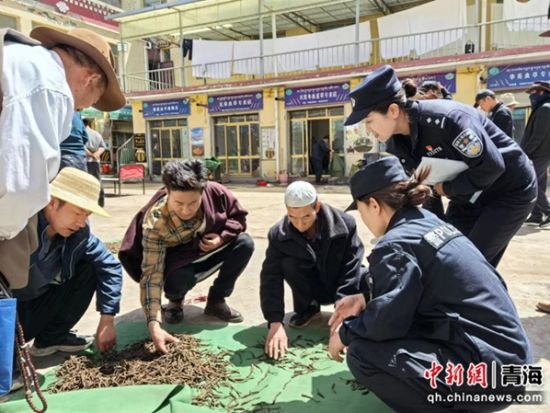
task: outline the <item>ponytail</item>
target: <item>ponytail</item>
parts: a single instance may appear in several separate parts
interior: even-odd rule
[[[369,198],[374,198],[380,203],[384,203],[393,209],[398,210],[406,207],[419,206],[423,204],[429,196],[431,196],[432,192],[429,186],[423,184],[430,173],[430,168],[424,168],[417,172],[408,180],[395,183],[387,187],[373,193],[366,195],[358,200],[368,204]]]

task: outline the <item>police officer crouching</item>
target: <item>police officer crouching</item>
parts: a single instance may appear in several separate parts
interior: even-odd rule
[[[492,265],[497,266],[510,240],[521,227],[534,205],[537,194],[536,176],[531,162],[516,143],[478,111],[461,103],[443,99],[414,101],[408,100],[392,68],[387,65],[376,70],[350,93],[353,107],[352,113],[345,123],[349,125],[364,120],[368,129],[378,141],[388,142],[388,151],[399,157],[405,168],[409,172],[418,167],[423,157],[445,159],[464,162],[469,168],[450,181],[436,183],[434,187],[437,193],[451,199],[444,218],[456,227],[473,242]]]
[[[331,327],[329,350],[332,358],[339,360],[341,351],[348,345],[347,363],[354,376],[397,412],[440,412],[457,410],[475,412],[496,411],[505,405],[486,404],[464,405],[452,403],[429,404],[428,396],[436,393],[444,397],[455,392],[490,394],[507,392],[512,394],[523,393],[524,387],[501,387],[500,370],[504,364],[522,365],[532,362],[531,348],[517,312],[501,277],[470,241],[451,225],[446,223],[427,210],[418,207],[431,192],[422,182],[428,171],[422,169],[416,177],[409,178],[396,157],[391,156],[372,163],[359,170],[351,179],[351,191],[354,201],[349,209],[358,209],[362,220],[375,237],[380,237],[368,258],[369,272],[363,286],[363,293],[346,297],[339,301],[329,323]],[[470,372],[482,370],[478,379],[472,384]],[[446,376],[450,365],[455,370],[449,385]],[[491,380],[492,362],[496,369],[496,381]],[[458,383],[461,375],[464,385]]]

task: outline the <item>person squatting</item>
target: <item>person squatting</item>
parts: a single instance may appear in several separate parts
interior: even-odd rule
[[[436,387],[442,396],[456,392],[474,393],[470,386],[449,384],[440,376],[429,374],[437,366],[530,364],[533,360],[530,344],[503,279],[495,268],[508,244],[533,207],[537,194],[536,178],[531,163],[517,144],[473,109],[448,99],[409,101],[391,66],[382,66],[350,92],[353,110],[345,124],[363,122],[380,142],[389,142],[392,155],[362,166],[350,180],[352,204],[343,212],[320,200],[313,185],[298,180],[287,187],[284,197],[286,213],[268,232],[268,245],[259,277],[261,310],[268,326],[264,347],[267,356],[276,360],[284,357],[289,345],[285,329],[284,282],[291,288],[294,311],[287,324],[293,328],[304,328],[321,313],[321,305],[333,305],[328,352],[336,362],[345,359],[353,376],[397,412],[488,412],[504,408],[507,404],[430,403],[428,397]],[[95,339],[100,352],[114,348],[116,341],[113,319],[119,309],[122,287],[122,266],[139,285],[141,304],[151,338],[158,352],[169,352],[167,344],[178,340],[162,326],[184,321],[183,300],[195,285],[216,273],[203,313],[227,322],[242,323],[243,315],[226,303],[254,253],[254,241],[247,231],[247,212],[232,192],[219,183],[208,181],[208,170],[197,160],[174,160],[165,165],[162,171],[163,185],[132,219],[122,242],[118,261],[91,232],[86,218],[93,212],[106,215],[99,202],[101,184],[91,175],[71,167],[64,168],[50,184],[43,184],[41,202],[23,217],[16,230],[23,228],[27,218],[38,210],[34,231],[38,241],[24,285],[10,286],[20,301],[18,311],[28,339],[34,338],[33,354],[39,358],[59,351],[74,352],[90,347],[92,339],[70,333],[97,291],[97,306],[101,315]],[[431,170],[414,171],[428,146],[441,148],[437,157],[464,161],[469,168],[452,180],[434,185],[437,195],[451,198],[448,210],[441,218],[423,207],[432,195],[432,189],[424,183]],[[363,266],[364,247],[358,235],[356,221],[347,211],[357,210],[361,221],[377,239]],[[504,388],[498,375],[484,388],[475,388],[475,393],[524,393],[525,387]],[[66,133],[74,103],[68,96],[62,121]],[[108,96],[109,85],[96,98]],[[112,92],[117,107],[119,89]],[[169,304],[161,305],[163,293]]]

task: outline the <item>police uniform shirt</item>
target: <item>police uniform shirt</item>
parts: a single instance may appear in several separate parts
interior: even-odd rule
[[[458,354],[470,354],[474,359],[504,363],[528,363],[532,361],[531,349],[516,309],[499,274],[485,259],[473,244],[453,226],[445,223],[428,211],[420,208],[409,207],[397,211],[391,220],[385,234],[378,242],[368,257],[369,269],[370,299],[365,309],[359,316],[346,319],[340,329],[339,335],[345,345],[349,345],[352,340],[363,339],[379,342],[389,340],[402,340],[405,350],[407,339],[443,343]]]
[[[445,100],[428,100],[410,103],[408,110],[410,129],[410,136],[394,135],[388,143],[388,151],[400,158],[405,169],[410,172],[418,166],[423,156],[462,161],[468,165],[468,169],[451,181],[444,183],[443,188],[446,195],[454,201],[467,202],[475,202],[472,196],[482,190],[480,200],[494,198],[495,193],[518,190],[526,186],[531,178],[528,159],[517,144],[484,116],[475,109],[457,102]]]

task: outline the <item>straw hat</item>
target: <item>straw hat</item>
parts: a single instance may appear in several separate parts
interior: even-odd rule
[[[50,184],[50,191],[52,196],[59,199],[81,208],[106,217],[110,216],[98,203],[100,192],[100,183],[96,178],[88,173],[72,167],[67,167],[62,169]]]
[[[102,111],[113,111],[120,108],[125,105],[126,100],[119,86],[114,69],[114,57],[109,44],[99,35],[89,30],[79,28],[73,29],[65,33],[46,27],[37,27],[31,31],[30,36],[38,40],[46,47],[52,48],[60,44],[72,46],[85,54],[97,64],[105,74],[107,78],[107,87],[104,93],[94,107]]]
[[[503,93],[499,98],[500,101],[506,106],[512,106],[514,107],[518,105],[520,103],[519,102],[515,100],[515,97],[513,93]]]

